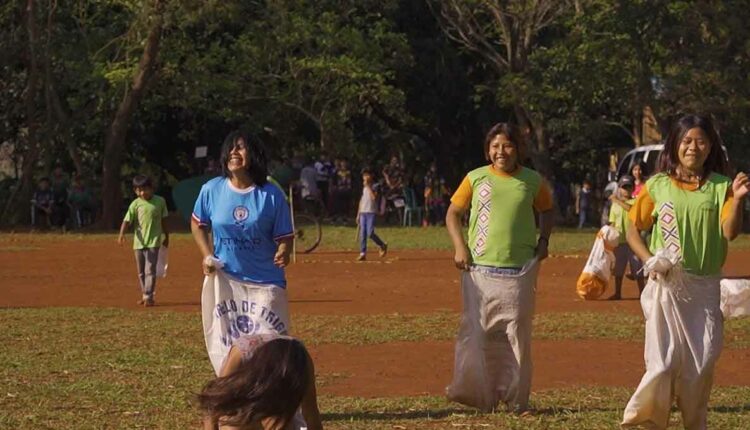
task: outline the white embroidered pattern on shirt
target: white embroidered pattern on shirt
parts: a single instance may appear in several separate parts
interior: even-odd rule
[[[478,185],[477,190],[478,201],[477,218],[475,232],[476,240],[475,238],[474,252],[475,256],[482,256],[486,251],[489,232],[489,225],[491,206],[491,193],[492,187],[488,179]]]

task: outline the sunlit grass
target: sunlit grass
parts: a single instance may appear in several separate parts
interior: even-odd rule
[[[0,309],[0,387],[0,428],[44,428],[67,429],[134,428],[164,429],[196,428],[198,415],[192,402],[193,395],[213,375],[205,353],[199,315],[188,313],[88,308]],[[369,399],[323,396],[320,401],[328,429],[452,429],[456,428],[581,429],[615,428],[631,390],[626,389],[581,387],[576,389],[543,391],[532,395],[532,403],[539,411],[535,417],[524,419],[504,413],[480,414],[436,397],[421,397]],[[309,344],[359,344],[436,339],[453,340],[459,315],[443,312],[419,315],[398,315],[299,316],[294,318],[295,333]],[[542,339],[603,339],[642,340],[642,328],[638,317],[619,313],[551,313],[537,316],[534,337]],[[709,428],[739,429],[750,418],[750,387],[723,387],[714,389]],[[747,346],[750,339],[750,319],[727,321],[727,347]],[[337,374],[319,374],[318,383],[323,387],[337,378]]]
[[[451,242],[445,227],[408,227],[376,226],[376,232],[395,249],[453,250]],[[72,233],[64,234],[47,232],[31,233],[6,233],[0,233],[0,253],[4,248],[25,249],[35,249],[50,241],[58,242],[65,241],[115,240],[117,233]],[[581,230],[565,228],[554,230],[550,243],[550,253],[557,254],[587,253],[592,246],[596,233],[596,229],[585,229]],[[327,225],[323,227],[322,240],[318,249],[330,251],[336,250],[347,251],[357,250],[356,227]],[[180,245],[193,246],[191,234],[184,232],[172,234],[171,241]],[[730,248],[743,249],[750,249],[750,234],[743,234],[730,244]]]

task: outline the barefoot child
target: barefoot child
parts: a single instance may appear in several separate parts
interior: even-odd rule
[[[365,169],[362,174],[363,188],[356,219],[359,229],[360,253],[357,260],[362,261],[366,260],[367,244],[368,238],[373,240],[380,248],[379,253],[380,257],[385,257],[388,247],[375,232],[374,228],[375,219],[377,212],[377,194],[374,190],[374,177],[371,170]]]
[[[118,239],[118,244],[123,245],[125,232],[132,223],[134,227],[134,236],[133,247],[135,251],[135,256],[142,296],[138,303],[147,306],[153,306],[156,280],[158,255],[160,247],[169,245],[169,234],[164,221],[168,214],[165,200],[161,196],[155,195],[151,181],[146,175],[136,175],[132,181],[134,193],[138,196],[130,205],[122,222]]]
[[[615,193],[610,197],[612,204],[609,216],[609,224],[617,230],[619,234],[619,245],[614,249],[615,261],[614,269],[615,285],[615,292],[608,300],[620,300],[621,296],[622,284],[625,272],[628,264],[630,267],[631,274],[638,284],[639,294],[643,291],[645,284],[644,278],[639,272],[642,266],[640,261],[632,251],[626,240],[626,233],[627,213],[630,209],[634,201],[631,197],[634,189],[634,178],[629,175],[623,175],[618,182],[618,187]]]
[[[678,120],[668,136],[660,162],[660,172],[648,180],[629,213],[627,240],[650,274],[648,283],[640,299],[645,317],[645,352],[646,372],[624,411],[623,427],[643,426],[656,429],[665,429],[668,425],[671,406],[675,399],[681,414],[685,429],[707,429],[707,408],[715,364],[721,352],[723,340],[723,318],[720,308],[720,275],[727,253],[727,242],[740,234],[742,222],[742,204],[750,188],[747,175],[740,173],[733,180],[726,176],[729,170],[722,148],[722,141],[709,118],[689,115]],[[654,226],[650,245],[646,246],[639,233]]]
[[[454,265],[462,271],[463,315],[456,345],[453,381],[446,391],[449,399],[487,411],[494,410],[501,400],[511,410],[521,413],[527,410],[531,380],[531,328],[534,306],[534,292],[539,261],[547,257],[549,238],[552,228],[552,208],[551,189],[538,173],[519,164],[519,151],[522,140],[515,128],[507,123],[498,123],[490,130],[484,142],[484,152],[489,164],[469,172],[453,196],[446,217],[446,225],[455,249]],[[462,215],[470,209],[468,245],[464,239],[461,223]],[[539,238],[537,234],[535,210],[539,215]]]

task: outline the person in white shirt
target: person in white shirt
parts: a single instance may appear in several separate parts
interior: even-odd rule
[[[357,260],[362,261],[366,259],[367,245],[368,238],[373,240],[380,248],[379,254],[381,258],[386,255],[388,247],[387,243],[383,242],[379,236],[374,232],[374,224],[377,211],[377,192],[373,189],[374,179],[373,172],[366,168],[362,173],[363,187],[362,195],[360,201],[356,220],[359,228],[360,252]]]

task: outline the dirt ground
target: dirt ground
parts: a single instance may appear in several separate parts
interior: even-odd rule
[[[385,260],[373,256],[369,261],[357,263],[353,253],[318,252],[302,256],[287,270],[291,312],[299,314],[368,314],[423,313],[448,310],[459,311],[461,306],[457,272],[449,252],[393,250]],[[139,293],[132,250],[127,246],[117,246],[113,238],[56,241],[26,237],[0,242],[0,307],[82,306],[135,308]],[[321,345],[311,349],[318,371],[328,377],[321,391],[330,394],[374,397],[402,395],[441,394],[450,379],[453,357],[453,342],[424,342],[392,343],[365,346]],[[535,365],[533,390],[589,385],[624,386],[635,388],[643,371],[643,346],[638,342],[594,341],[539,341],[532,343]],[[605,312],[621,311],[640,314],[636,285],[631,281],[625,281],[623,302],[600,301],[583,302],[575,294],[575,282],[585,262],[585,256],[553,256],[543,263],[537,290],[537,313],[574,311]],[[198,313],[202,278],[199,253],[191,241],[181,240],[171,246],[168,277],[157,284],[157,307],[146,311],[173,310]],[[717,369],[716,383],[720,385],[750,385],[750,372],[746,371],[750,350],[724,349]],[[727,276],[747,276],[750,272],[750,251],[732,251],[725,267]]]

